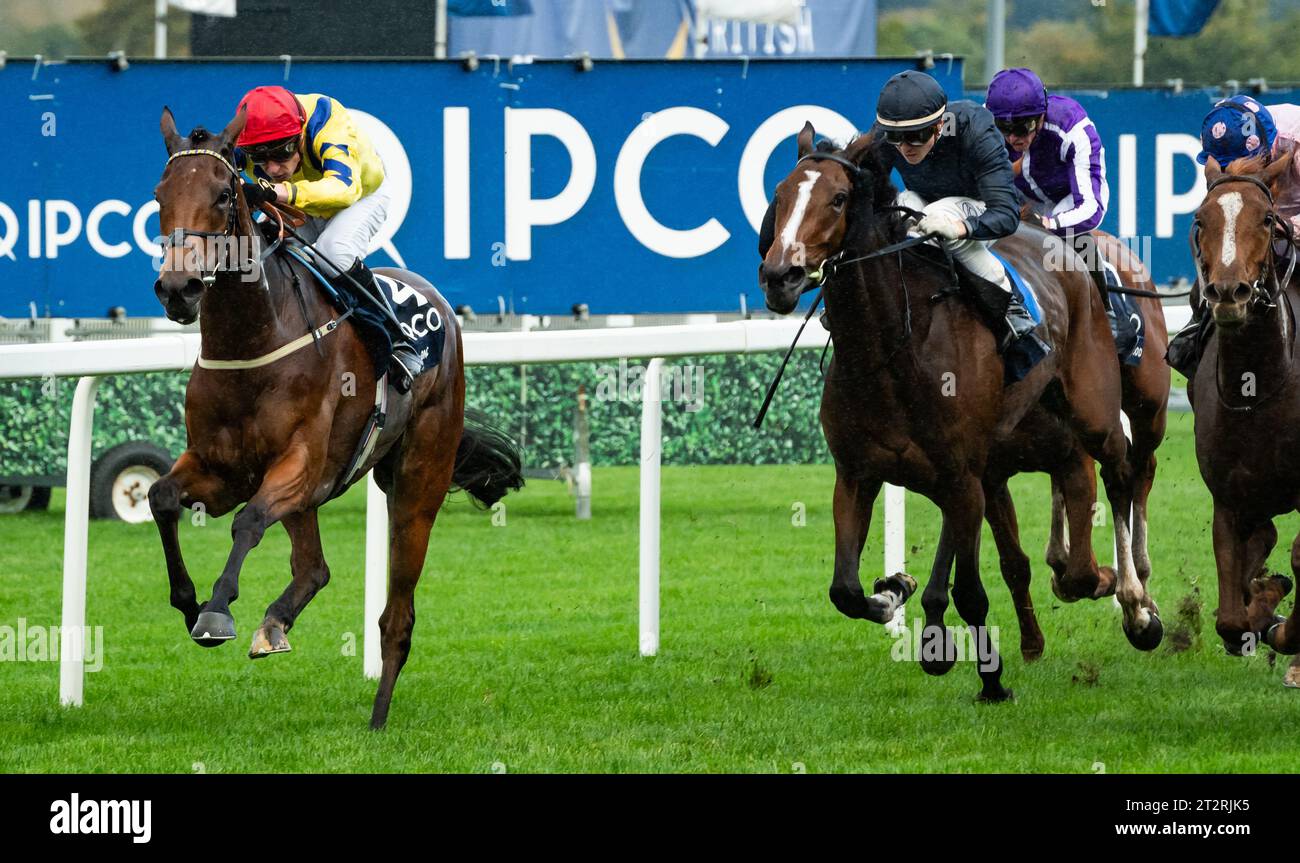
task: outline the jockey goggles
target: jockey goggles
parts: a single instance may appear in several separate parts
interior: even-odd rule
[[[920,146],[926,144],[935,134],[935,126],[928,126],[921,129],[909,130],[893,130],[889,129],[883,130],[883,136],[886,142],[895,146],[905,144],[912,146]]]
[[[241,148],[250,161],[256,164],[264,164],[268,162],[286,162],[297,152],[299,140],[297,135],[290,138],[270,142],[245,146]]]
[[[1003,135],[1013,135],[1019,137],[1027,136],[1038,128],[1039,122],[1037,117],[1029,117],[1031,118],[995,119],[995,125]]]

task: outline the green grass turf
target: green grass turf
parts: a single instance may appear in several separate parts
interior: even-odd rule
[[[510,500],[503,528],[459,497],[442,512],[419,591],[412,656],[399,681],[387,732],[366,729],[375,685],[362,677],[359,639],[362,627],[363,493],[357,488],[322,512],[321,530],[334,577],[289,633],[294,652],[253,662],[245,656],[252,630],[288,580],[288,537],[276,526],[246,561],[235,611],[240,638],[214,651],[193,645],[168,600],[161,550],[152,524],[91,523],[88,624],[104,626],[104,669],[87,677],[84,708],[59,707],[57,663],[0,662],[0,771],[189,772],[286,771],[1025,771],[1106,772],[1295,770],[1300,693],[1280,686],[1286,659],[1227,657],[1212,630],[1216,591],[1209,530],[1210,504],[1195,467],[1190,415],[1173,415],[1152,500],[1153,591],[1173,631],[1180,599],[1200,591],[1200,644],[1182,652],[1138,653],[1127,644],[1112,600],[1063,605],[1052,598],[1042,557],[1049,508],[1046,477],[1020,477],[1014,486],[1026,548],[1034,563],[1033,594],[1047,642],[1045,658],[1027,667],[1018,655],[1018,630],[986,528],[982,568],[1016,701],[999,705],[977,705],[975,667],[963,662],[944,678],[928,678],[916,663],[891,660],[892,639],[882,627],[841,617],[826,598],[832,565],[831,467],[667,467],[664,472],[662,647],[657,658],[637,657],[637,470],[629,467],[595,470],[595,519],[579,523],[562,484],[537,481]],[[0,625],[58,623],[61,593],[62,496],[49,512],[0,518]],[[188,563],[205,598],[230,546],[229,517],[181,532]],[[937,535],[937,513],[927,501],[908,495],[909,571],[926,575]],[[878,510],[862,570],[868,586],[882,565]],[[1283,572],[1296,522],[1286,518],[1271,564]],[[1109,562],[1109,528],[1094,536],[1100,560]],[[795,502],[806,505],[806,527],[791,524]]]

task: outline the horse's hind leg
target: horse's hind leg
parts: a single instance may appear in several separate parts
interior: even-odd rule
[[[1115,574],[1111,567],[1099,567],[1092,547],[1092,529],[1096,503],[1096,481],[1094,461],[1077,447],[1070,457],[1060,465],[1053,475],[1053,488],[1060,490],[1069,539],[1063,543],[1065,562],[1059,572],[1054,565],[1051,583],[1053,594],[1063,602],[1072,602],[1085,598],[1094,599],[1113,594],[1115,589]]]
[[[317,510],[312,509],[299,513],[288,514],[281,520],[292,542],[291,562],[292,580],[281,596],[268,607],[262,624],[253,636],[249,657],[256,659],[276,653],[289,652],[291,648],[285,635],[293,626],[297,617],[318,591],[329,582],[330,572],[324,557],[320,539]]]
[[[209,514],[218,515],[225,513],[227,503],[219,498],[223,485],[219,480],[202,470],[195,456],[187,451],[180,456],[170,471],[151,485],[148,494],[149,505],[162,542],[170,587],[170,604],[184,614],[187,632],[193,628],[202,609],[196,600],[195,586],[187,571],[181,551],[179,539],[179,520],[182,507],[202,503]]]
[[[372,713],[371,728],[378,730],[385,726],[396,681],[409,655],[415,618],[414,593],[424,565],[432,526],[450,487],[462,423],[448,408],[427,409],[414,421],[401,442],[388,501],[390,524],[390,554],[388,600],[380,618],[382,669]]]
[[[1036,618],[1030,593],[1031,571],[1029,561],[1020,544],[1016,511],[1006,482],[1002,481],[994,487],[985,487],[986,518],[992,531],[998,550],[1002,575],[1010,590],[1017,615],[1021,637],[1021,651],[1024,661],[1030,662],[1042,657],[1044,639]]]
[[[1045,553],[1046,562],[1058,578],[1065,576],[1071,547],[1069,542],[1065,494],[1061,483],[1056,475],[1051,475],[1051,519],[1049,540]]]

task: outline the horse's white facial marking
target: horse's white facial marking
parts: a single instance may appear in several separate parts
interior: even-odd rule
[[[790,248],[796,241],[801,224],[804,217],[811,197],[812,189],[821,175],[819,171],[806,170],[804,175],[808,178],[799,184],[796,201],[792,212],[782,232],[781,239],[785,248]]]
[[[1229,266],[1235,261],[1236,253],[1236,220],[1243,206],[1241,193],[1233,191],[1221,195],[1218,201],[1224,213],[1225,223],[1222,239],[1221,262],[1224,266]]]

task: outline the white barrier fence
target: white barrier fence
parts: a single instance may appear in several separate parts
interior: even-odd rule
[[[794,338],[800,321],[790,319],[632,328],[464,334],[466,362],[475,366],[651,357],[642,386],[639,600],[639,649],[642,656],[655,655],[659,644],[661,373],[664,357],[783,351]],[[136,339],[0,347],[0,379],[51,376],[80,378],[75,391],[68,442],[62,625],[64,635],[85,631],[91,435],[98,376],[114,374],[185,370],[192,368],[199,354],[199,335],[179,334]],[[378,620],[386,601],[388,536],[386,498],[368,478],[363,668],[367,677],[378,677],[381,665]],[[886,488],[884,575],[901,569],[904,561],[902,489]],[[84,676],[82,651],[60,650],[60,701],[76,707],[83,703]],[[827,335],[815,322],[807,327],[797,347],[822,349]]]
[[[796,335],[798,319],[667,326],[555,331],[468,333],[463,336],[467,365],[499,365],[651,357],[642,385],[639,582],[639,651],[644,657],[656,654],[659,646],[660,548],[661,374],[664,357],[784,351]],[[91,437],[98,376],[116,374],[192,369],[199,353],[198,334],[177,334],[138,339],[10,346],[0,346],[0,379],[34,377],[79,377],[73,401],[68,443],[61,634],[64,639],[78,638],[85,628]],[[363,666],[366,677],[378,678],[381,666],[378,620],[387,599],[388,525],[386,499],[371,478],[367,478]],[[903,569],[904,562],[904,490],[885,486],[884,576]],[[60,649],[60,700],[63,705],[78,706],[83,703],[84,679],[83,654],[66,641]],[[821,326],[809,324],[797,347],[822,349],[826,336]],[[1164,309],[1171,333],[1185,325],[1191,313],[1186,306]]]

